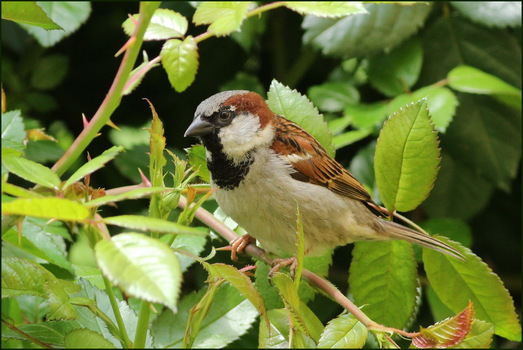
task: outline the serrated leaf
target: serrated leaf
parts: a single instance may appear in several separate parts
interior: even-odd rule
[[[411,6],[403,6],[396,4],[381,4],[367,4],[365,7],[369,14],[359,15],[333,19],[329,18],[321,18],[309,15],[305,16],[302,27],[305,31],[303,38],[304,43],[313,45],[321,49],[324,54],[348,57],[346,58],[367,56],[378,52],[390,50],[417,31],[423,24],[431,9],[429,4],[418,4]]]
[[[378,323],[401,329],[406,326],[416,308],[417,266],[411,243],[403,241],[387,241],[365,242],[355,242],[349,276],[349,282],[350,290],[356,304],[361,306],[366,304],[364,312],[373,320]]]
[[[426,86],[415,91],[409,94],[405,94],[397,96],[387,105],[388,112],[391,114],[403,106],[417,101],[424,98],[427,98],[427,106],[431,116],[431,119],[436,129],[441,132],[445,132],[448,126],[453,119],[459,102],[455,94],[448,88],[437,86]]]
[[[312,15],[322,17],[338,17],[352,15],[352,14],[367,13],[366,9],[361,2],[342,2],[334,1],[330,2],[308,1],[294,1],[290,2],[285,2],[286,7],[303,15]]]
[[[474,315],[473,303],[469,302],[468,306],[461,312],[459,314],[447,319],[427,328],[421,327],[420,334],[412,339],[412,345],[418,348],[445,348],[454,346],[463,340],[470,330]]]
[[[298,124],[318,140],[332,157],[335,151],[332,141],[332,136],[328,127],[322,116],[310,101],[305,96],[274,80],[271,83],[267,101],[268,105],[273,112],[282,116]]]
[[[2,114],[1,130],[2,148],[7,147],[20,151],[21,151],[26,147],[23,143],[26,137],[25,127],[19,110],[14,110]],[[1,156],[4,156],[3,152]]]
[[[94,199],[85,203],[85,206],[92,207],[104,205],[109,203],[116,202],[129,199],[136,199],[148,196],[152,194],[162,192],[167,190],[163,187],[146,187],[144,188],[139,188],[128,191],[120,194],[112,195],[108,195]]]
[[[262,317],[267,319],[267,311],[263,299],[248,276],[232,266],[220,263],[216,263],[214,264],[204,264],[205,268],[215,277],[223,278],[233,286],[246,298],[254,305]]]
[[[81,327],[76,321],[48,321],[35,324],[27,324],[17,325],[17,329],[30,336],[54,347],[59,348],[65,348],[64,335],[74,329]],[[7,328],[2,331],[2,338],[7,339],[27,340],[27,338],[19,333]]]
[[[279,292],[288,311],[294,322],[294,326],[302,332],[306,334],[310,334],[306,321],[304,317],[300,311],[300,300],[298,295],[298,291],[294,283],[289,275],[277,272],[272,276],[271,282],[275,285]]]
[[[264,319],[260,321],[259,341],[258,347],[262,348],[314,348],[317,344],[307,334],[291,326],[288,314],[288,310],[284,309],[272,309],[268,312],[270,323],[269,331]]]
[[[237,339],[246,332],[256,320],[258,313],[254,306],[247,300],[232,286],[228,284],[222,284],[215,296],[215,300],[223,302],[213,302],[207,315],[200,326],[200,331],[193,344],[193,348],[221,348]],[[154,338],[154,346],[158,348],[181,348],[190,309],[202,298],[207,288],[203,288],[197,293],[190,293],[182,298],[178,305],[179,312],[175,315],[169,310],[164,311],[152,322],[151,333]]]
[[[393,115],[386,123],[381,131],[377,142],[374,167],[376,176],[376,181],[384,204],[391,213],[396,210],[403,211],[410,211],[417,207],[428,195],[434,183],[438,169],[440,158],[439,140],[431,122],[427,108],[427,103],[425,99],[407,106]]]
[[[101,168],[108,162],[115,158],[118,154],[125,149],[121,146],[114,146],[109,149],[105,151],[100,155],[92,159],[83,165],[70,176],[63,186],[64,190],[71,185],[79,180]]]
[[[50,169],[40,164],[25,158],[13,156],[2,158],[2,163],[9,171],[26,180],[42,186],[57,190],[60,186],[61,181],[57,174]]]
[[[62,28],[64,30],[58,30],[48,31],[42,28],[21,24],[30,34],[34,36],[41,45],[45,47],[51,47],[59,41],[75,32],[88,18],[91,12],[91,7],[89,2],[77,1],[66,2],[64,1],[42,1],[37,3],[47,14],[49,18]]]
[[[517,107],[521,110],[521,90],[509,84],[497,77],[473,67],[465,65],[461,65],[454,68],[448,73],[447,77],[450,87],[458,91],[479,94],[487,94],[501,97],[503,102],[508,102],[509,105]]]
[[[495,324],[495,333],[508,339],[521,342],[521,328],[514,307],[512,298],[500,279],[482,260],[468,249],[439,235],[438,239],[450,244],[465,256],[466,262],[423,248],[423,255],[424,267],[431,285],[439,298],[445,305],[455,312],[459,312],[469,300],[473,302],[477,318]]]
[[[163,46],[160,54],[162,58],[162,65],[166,71],[171,84],[177,92],[181,92],[191,85],[195,78],[198,67],[198,48],[193,36],[187,36],[183,41],[176,39],[167,40]]]
[[[206,155],[206,151],[202,144],[192,146],[192,147],[187,150],[187,157],[191,166],[196,169],[198,169],[198,175],[204,182],[210,183],[210,172],[207,167]]]
[[[71,282],[58,279],[48,271],[35,262],[21,258],[7,258],[2,258],[2,298],[23,295],[35,295],[45,298],[49,308],[47,316],[47,320],[73,319],[77,316],[73,306],[69,302],[69,295],[79,292],[79,288]]]
[[[188,25],[187,19],[179,13],[169,9],[158,8],[154,13],[144,35],[144,41],[157,40],[165,40],[184,36],[187,31]],[[128,18],[122,25],[125,33],[130,36],[133,35],[139,15],[135,14],[132,18]]]
[[[181,283],[181,270],[178,260],[173,252],[164,244],[156,240],[138,233],[124,233],[113,237],[109,240],[99,241],[95,247],[96,260],[103,274],[129,295],[152,302],[158,302],[175,311]]]
[[[410,89],[416,82],[420,73],[422,64],[423,54],[420,40],[415,37],[404,42],[399,46],[389,52],[374,56],[369,59],[368,75],[370,82],[374,87],[387,96],[392,97],[410,91]]]
[[[36,2],[30,1],[23,2],[19,1],[3,1],[1,4],[2,19],[4,19],[26,24],[40,27],[46,30],[51,30],[62,29],[59,25],[52,21]]]
[[[87,349],[94,348],[92,349],[101,348],[115,348],[113,344],[103,337],[100,333],[87,329],[75,329],[65,334],[64,340],[66,348],[83,348]]]
[[[252,2],[217,2],[201,2],[194,13],[193,22],[197,25],[210,24],[208,30],[218,36],[225,36],[239,29],[246,17],[247,12]]]
[[[521,18],[522,8],[520,2],[475,2],[475,3],[460,1],[452,1],[451,4],[458,9],[461,13],[475,22],[491,27],[508,27],[506,26],[514,27],[521,26]]]
[[[463,341],[455,346],[455,348],[462,348],[467,349],[476,348],[490,348],[493,339],[494,331],[494,326],[490,323],[475,319],[474,319],[472,323],[471,328],[469,332]]]
[[[176,234],[197,235],[203,236],[207,234],[206,230],[203,230],[199,228],[185,226],[166,220],[158,218],[135,215],[121,215],[117,216],[103,218],[104,223],[137,230]]]
[[[361,348],[365,345],[368,335],[368,331],[366,327],[351,314],[345,313],[333,319],[328,322],[323,333],[322,334],[318,344],[318,348]]]
[[[29,216],[45,218],[68,221],[82,221],[87,219],[90,214],[89,210],[84,206],[76,202],[67,199],[48,197],[42,198],[29,198],[17,199],[7,203],[2,203],[2,215],[12,215]]]

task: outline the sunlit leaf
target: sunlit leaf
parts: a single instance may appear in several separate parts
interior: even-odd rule
[[[286,7],[303,15],[312,15],[322,17],[338,17],[352,15],[352,14],[367,13],[366,9],[361,2],[342,2],[334,1],[330,2],[310,1],[289,1],[284,3]]]
[[[95,251],[97,262],[104,275],[121,288],[129,295],[152,302],[158,302],[175,311],[181,283],[181,270],[178,260],[172,251],[164,244],[155,239],[136,233],[123,233],[106,240],[99,241],[95,247]]]
[[[120,226],[125,228],[145,231],[160,232],[164,233],[181,234],[206,235],[206,231],[199,228],[185,226],[166,220],[152,217],[148,217],[137,215],[121,215],[117,216],[104,218],[103,221],[107,224]]]
[[[61,181],[57,174],[50,169],[38,163],[25,158],[13,156],[2,158],[2,163],[9,171],[26,180],[48,188],[58,189]]]
[[[159,8],[154,13],[144,35],[144,41],[155,40],[165,40],[184,36],[188,27],[187,19],[179,13],[169,9]],[[128,18],[122,25],[125,33],[130,36],[133,34],[136,27],[135,22],[136,24],[140,15],[136,14],[131,18]]]
[[[90,214],[89,210],[84,206],[76,202],[67,199],[50,197],[44,197],[40,198],[29,198],[17,199],[7,203],[2,203],[2,215],[14,215],[29,216],[53,219],[68,221],[82,221],[88,218]]]
[[[322,334],[318,344],[318,348],[361,348],[365,345],[368,335],[368,331],[366,327],[351,314],[345,313],[329,321],[325,328],[324,332]]]
[[[193,17],[193,22],[197,25],[210,24],[208,30],[218,36],[224,36],[238,30],[245,19],[248,10],[251,5],[251,2],[202,2],[199,4]]]
[[[389,118],[380,133],[376,148],[375,163],[374,163],[376,179],[382,200],[389,211],[410,211],[417,207],[428,195],[434,183],[438,169],[440,158],[439,140],[434,130],[428,113],[426,99],[405,107]]]
[[[431,285],[439,298],[445,305],[455,312],[460,312],[463,307],[468,304],[469,300],[473,302],[476,315],[476,318],[493,323],[495,327],[495,333],[508,339],[516,341],[521,341],[521,329],[512,298],[500,279],[482,260],[468,249],[439,235],[438,239],[451,244],[465,256],[466,261],[462,261],[446,255],[423,248],[423,257],[424,267]]]
[[[42,9],[42,8],[32,1],[2,1],[1,5],[2,19],[4,19],[35,26],[38,26],[46,30],[51,30],[62,29],[59,25],[52,21]]]
[[[121,146],[114,146],[109,149],[105,151],[100,155],[92,159],[86,163],[82,165],[79,169],[74,172],[65,183],[63,187],[65,189],[71,185],[75,182],[96,171],[104,166],[108,162],[115,158],[118,154],[125,149]]]
[[[289,88],[273,79],[269,90],[267,104],[274,113],[281,115],[290,120],[298,124],[318,140],[331,156],[334,155],[334,147],[332,144],[332,135],[327,125],[322,116],[314,105],[308,100],[306,96],[302,95],[297,91]]]
[[[191,85],[195,78],[198,67],[198,48],[193,36],[188,36],[182,41],[178,39],[173,39],[166,41],[161,50],[162,64],[167,73],[170,82],[177,92],[181,92]]]

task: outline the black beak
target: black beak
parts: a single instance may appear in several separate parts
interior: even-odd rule
[[[214,130],[214,125],[207,121],[201,119],[198,115],[193,121],[186,131],[184,135],[186,137],[198,137],[203,136],[210,133]]]

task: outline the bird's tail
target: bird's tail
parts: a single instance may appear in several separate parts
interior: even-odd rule
[[[398,239],[405,240],[412,243],[438,251],[462,260],[466,259],[459,251],[447,244],[427,234],[420,232],[414,230],[391,221],[381,220],[384,229],[388,236]]]

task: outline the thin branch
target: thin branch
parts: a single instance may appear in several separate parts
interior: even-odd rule
[[[370,330],[375,331],[396,333],[411,338],[420,334],[418,333],[410,333],[397,329],[381,325],[373,321],[332,284],[328,281],[304,268],[302,272],[302,277],[306,279],[311,284],[323,291],[351,313],[363,324]],[[239,237],[237,234],[220,221],[212,214],[200,206],[195,213],[195,217],[229,242]],[[272,261],[267,255],[265,251],[254,244],[248,244],[245,249],[248,254],[271,265]],[[187,201],[184,196],[180,196],[179,205],[183,210],[187,205]]]
[[[12,324],[3,319],[2,318],[2,323],[7,327],[17,333],[28,339],[30,341],[44,348],[53,349],[54,349],[54,347],[50,345],[35,338],[21,330]]]

